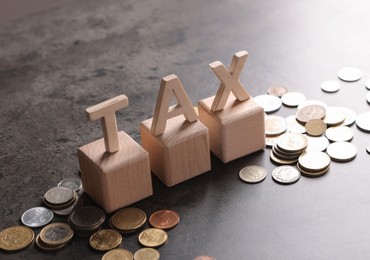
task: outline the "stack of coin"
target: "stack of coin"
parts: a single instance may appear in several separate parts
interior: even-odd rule
[[[111,228],[116,230],[120,232],[121,233],[131,233],[136,231],[145,225],[147,219],[146,215],[144,211],[138,208],[125,208],[118,211],[112,216],[110,220],[110,224]]]
[[[36,238],[36,242],[37,246],[43,250],[48,251],[54,251],[60,249],[64,247],[72,240],[74,233],[73,229],[67,224],[65,223],[53,223],[44,227]]]
[[[34,233],[30,228],[23,226],[14,226],[5,229],[0,232],[0,249],[11,252],[21,250],[27,247],[33,242],[34,238]]]
[[[53,210],[60,210],[65,209],[69,207],[74,204],[77,198],[77,196],[76,192],[72,189],[67,187],[58,186],[50,189],[46,192],[43,198],[43,201],[46,206]]]
[[[122,242],[122,237],[120,233],[114,230],[110,229],[102,229],[100,230],[95,232],[90,238],[89,242],[91,247],[96,250],[101,251],[108,251],[117,248]]]
[[[298,160],[297,167],[304,176],[311,177],[318,177],[324,175],[329,169],[329,168],[331,161],[330,157],[325,153],[324,152],[312,151],[309,151],[305,152],[300,156]]]
[[[75,231],[77,235],[82,236],[89,236],[101,228],[102,225],[105,220],[105,214],[100,208],[92,206],[85,206],[75,210],[69,217],[68,222]]]
[[[280,165],[288,164],[292,164],[296,162],[300,156],[307,146],[308,142],[306,137],[302,134],[296,133],[285,133],[278,138],[270,154],[270,157],[272,161]]]
[[[82,189],[82,183],[80,179],[79,178],[71,177],[69,178],[63,179],[63,180],[59,182],[57,186],[67,187],[72,189],[78,192]]]

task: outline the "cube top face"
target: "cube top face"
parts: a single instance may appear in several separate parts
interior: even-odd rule
[[[92,161],[104,172],[112,172],[118,169],[127,164],[142,160],[147,156],[147,152],[129,136],[125,132],[121,131],[119,133],[118,131],[120,149],[114,153],[107,153],[105,147],[104,139],[102,138],[92,142],[79,148],[79,152],[83,153]]]
[[[215,96],[210,97],[199,101],[199,105],[209,114],[214,116],[214,118],[222,124],[226,124],[232,121],[238,120],[239,119],[245,117],[245,113],[248,112],[248,114],[255,114],[264,113],[263,107],[261,107],[251,98],[245,101],[240,102],[233,96],[235,95],[230,95],[223,110],[214,112],[211,109],[212,104]]]

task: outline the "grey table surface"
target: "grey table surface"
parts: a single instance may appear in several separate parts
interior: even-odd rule
[[[88,123],[84,113],[85,108],[120,94],[128,95],[130,106],[117,113],[118,128],[126,132],[140,143],[139,123],[153,115],[161,78],[173,73],[179,76],[192,102],[214,95],[220,83],[207,64],[218,59],[228,66],[234,53],[245,49],[250,53],[240,80],[253,96],[265,94],[269,86],[278,84],[287,86],[289,90],[302,92],[309,99],[319,99],[332,106],[343,106],[353,109],[357,114],[369,111],[366,95],[365,81],[370,77],[370,3],[366,1],[298,1],[286,0],[168,1],[71,0],[41,11],[2,21],[0,25],[0,229],[19,224],[21,214],[30,207],[42,205],[42,195],[65,177],[78,176],[79,170],[76,152],[78,147],[102,137],[100,122]],[[177,211],[181,217],[180,225],[169,231],[169,241],[159,250],[162,259],[191,259],[201,254],[213,255],[217,260],[230,259],[370,259],[370,155],[365,152],[370,143],[369,134],[352,125],[355,136],[352,141],[358,148],[357,158],[347,163],[332,162],[329,173],[319,178],[302,178],[294,185],[279,185],[272,180],[271,173],[276,166],[269,160],[269,148],[225,164],[212,155],[212,170],[168,189],[153,176],[154,195],[133,205],[144,210],[148,215],[158,209],[169,208]],[[100,259],[102,254],[91,250],[86,238],[75,238],[68,247],[54,253],[44,253],[33,246],[16,253],[0,252],[0,259]],[[238,175],[240,168],[254,164],[267,168],[268,176],[261,184],[249,185],[240,181]],[[339,68],[355,65],[365,73],[360,81],[349,83],[340,81],[336,74]],[[341,90],[332,94],[322,92],[319,84],[325,80],[335,80],[341,84]],[[136,234],[124,237],[122,247],[134,252],[140,248]],[[296,112],[295,108],[283,107],[273,115],[289,116]],[[55,217],[54,221],[66,221],[61,217]],[[86,203],[94,203],[86,197]]]

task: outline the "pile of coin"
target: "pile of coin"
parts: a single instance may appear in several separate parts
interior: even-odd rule
[[[144,211],[138,208],[126,208],[118,210],[110,219],[109,223],[111,228],[121,233],[131,233],[135,232],[141,228],[145,225],[147,219],[146,215]]]
[[[61,186],[57,186],[50,189],[46,192],[43,198],[43,201],[45,205],[49,208],[53,210],[60,210],[65,209],[69,207],[74,204],[77,198],[77,194],[73,189],[66,187]]]
[[[295,163],[306,148],[308,144],[307,138],[303,134],[295,133],[285,133],[278,138],[270,153],[270,157],[272,161],[279,165],[291,164]]]
[[[330,157],[325,153],[323,152],[318,152],[310,151],[304,153],[300,156],[298,160],[297,167],[304,176],[311,177],[318,177],[324,175],[329,169],[329,168],[331,161]]]
[[[105,220],[105,214],[100,208],[93,206],[85,206],[75,210],[68,218],[68,222],[75,231],[77,235],[82,236],[89,236],[94,233],[101,228],[102,225]]]
[[[40,233],[36,238],[36,243],[39,248],[46,251],[54,251],[63,248],[72,240],[74,233],[73,229],[68,225],[68,224],[59,222],[57,223],[53,223],[46,226],[42,229]]]

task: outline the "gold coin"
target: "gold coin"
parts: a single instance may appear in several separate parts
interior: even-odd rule
[[[140,233],[138,238],[141,245],[148,247],[158,247],[162,245],[167,241],[168,237],[167,233],[163,230],[155,228],[150,228],[145,230]]]
[[[96,250],[103,251],[107,251],[113,249],[117,247],[121,244],[122,240],[122,237],[120,233],[114,230],[110,229],[101,229],[93,234],[90,238],[89,242],[91,247],[95,249]]]
[[[40,238],[42,242],[48,245],[55,246],[61,245],[66,243],[70,241],[73,237],[74,233],[73,229],[67,224],[66,223],[56,222],[58,223],[53,223],[46,226],[41,230],[40,234]]]
[[[7,228],[0,232],[0,248],[7,251],[13,251],[20,250],[25,248],[31,244],[34,238],[34,233],[30,228],[23,226],[15,226]]]
[[[164,229],[165,230],[170,229],[174,227],[179,223],[180,219],[180,217],[177,212],[176,212],[172,210],[159,210],[155,212],[150,216],[149,221],[150,225],[156,228]]]
[[[305,128],[308,135],[313,136],[321,136],[327,129],[327,127],[324,121],[320,119],[311,119],[313,120],[309,120],[305,125]]]
[[[120,231],[127,232],[135,231],[141,227],[145,224],[147,218],[145,212],[142,210],[138,208],[125,208],[120,210],[113,215],[111,219],[111,223],[114,227]]]
[[[156,249],[150,248],[142,248],[135,252],[134,257],[135,260],[149,260],[147,259],[154,260],[159,260],[160,256],[160,254]]]
[[[133,254],[128,250],[124,249],[114,249],[109,251],[103,255],[102,260],[133,260],[134,258]],[[148,258],[146,259],[150,259],[152,258]]]

